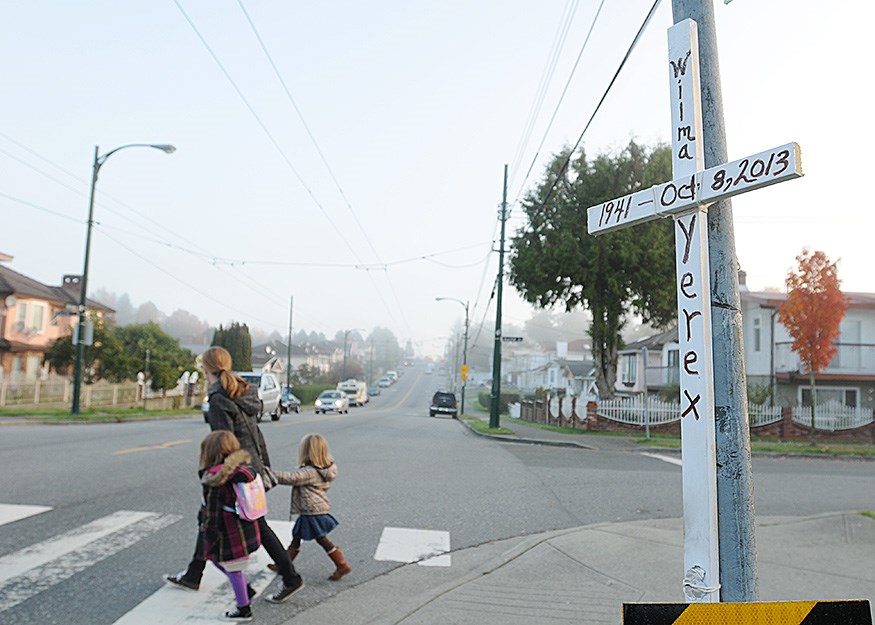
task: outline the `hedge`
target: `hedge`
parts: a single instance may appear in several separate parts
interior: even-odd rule
[[[521,393],[516,390],[501,389],[499,395],[499,414],[508,414],[508,404],[513,403],[518,403],[521,398]],[[491,409],[491,391],[482,391],[478,393],[478,402],[484,409]]]

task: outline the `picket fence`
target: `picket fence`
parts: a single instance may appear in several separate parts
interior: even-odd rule
[[[597,413],[603,417],[625,424],[643,426],[647,423],[653,425],[680,420],[680,403],[668,402],[652,397],[646,398],[642,396],[598,401]],[[834,431],[855,429],[872,423],[875,418],[872,408],[862,408],[848,407],[834,402],[817,406],[815,414],[815,425],[817,430]],[[750,403],[748,407],[749,427],[759,427],[778,422],[782,419],[782,407],[756,404]],[[796,406],[791,408],[793,421],[807,427],[811,427],[810,407]]]
[[[543,423],[563,425],[567,423],[569,427],[593,427],[594,421],[588,421],[587,406],[602,419],[627,426],[644,428],[669,424],[680,421],[681,407],[678,402],[665,401],[653,396],[640,395],[606,400],[581,396],[573,401],[568,398],[550,398],[545,401],[525,401],[513,411],[523,419]],[[835,402],[816,406],[815,423],[816,431],[838,433],[864,427],[875,422],[875,414],[871,408],[857,408],[844,406]],[[750,403],[747,408],[750,428],[764,428],[773,424],[792,422],[804,428],[811,428],[810,408],[798,406],[791,408]]]
[[[865,408],[856,408],[844,406],[834,401],[823,405],[818,405],[815,412],[814,426],[817,430],[834,431],[853,429],[873,422],[873,410]],[[792,421],[811,428],[811,411],[809,406],[796,406],[792,408]]]

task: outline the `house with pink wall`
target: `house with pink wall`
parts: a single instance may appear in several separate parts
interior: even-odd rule
[[[64,275],[60,286],[47,285],[13,270],[6,265],[13,260],[12,256],[0,253],[0,379],[21,382],[33,380],[48,374],[48,366],[45,362],[46,353],[57,339],[71,334],[78,317],[75,313],[78,309],[80,293],[80,275]],[[112,313],[113,309],[88,298],[87,307],[90,315],[96,319]]]

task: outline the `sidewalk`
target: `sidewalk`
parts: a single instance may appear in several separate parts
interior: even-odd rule
[[[342,623],[346,625],[441,625],[476,623],[480,625],[580,624],[593,625],[621,623],[623,602],[684,602],[682,589],[683,567],[683,523],[681,519],[657,519],[622,523],[607,523],[514,538],[453,552],[450,567],[404,565],[388,573],[351,588],[286,621],[285,625],[320,623]],[[756,520],[760,601],[782,601],[858,599],[875,600],[875,520],[850,511],[809,517],[763,517]],[[619,450],[636,448],[633,438],[595,435],[565,435],[505,422],[501,423],[516,433],[500,439],[543,444]],[[355,571],[346,580],[355,580]]]

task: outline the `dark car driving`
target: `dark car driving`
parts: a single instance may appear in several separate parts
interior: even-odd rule
[[[452,393],[439,391],[435,393],[432,399],[429,411],[430,416],[434,417],[437,414],[448,414],[455,418],[457,415],[457,403],[455,395]]]

